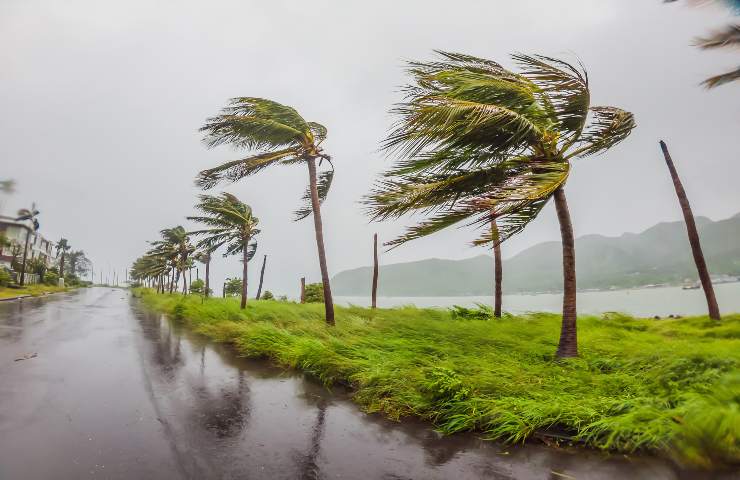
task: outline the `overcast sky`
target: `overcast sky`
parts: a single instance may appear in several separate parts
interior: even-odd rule
[[[593,104],[618,106],[634,113],[639,126],[627,140],[604,155],[577,161],[566,188],[576,234],[638,232],[656,223],[680,219],[680,211],[657,142],[667,140],[696,214],[719,220],[740,212],[738,137],[740,130],[740,84],[730,84],[708,92],[697,85],[706,77],[736,65],[736,53],[704,52],[690,46],[692,38],[727,23],[731,14],[719,7],[690,8],[683,2],[667,5],[658,0],[360,1],[300,1],[0,0],[0,178],[15,178],[18,192],[2,200],[6,215],[35,200],[40,210],[41,233],[54,241],[64,235],[74,248],[85,250],[98,268],[123,270],[156,239],[159,229],[187,223],[198,189],[192,184],[196,172],[241,154],[226,147],[206,151],[197,129],[233,96],[261,96],[294,106],[308,120],[322,123],[330,130],[325,146],[338,168],[333,189],[323,209],[329,272],[370,264],[372,232],[390,240],[414,220],[370,225],[357,202],[389,161],[376,151],[390,124],[389,107],[400,98],[404,60],[432,58],[432,49],[463,52],[507,63],[511,52],[539,53],[571,59],[577,54],[590,72]],[[253,287],[262,253],[269,256],[265,288],[296,297],[299,277],[320,280],[311,219],[294,224],[292,216],[307,182],[307,170],[299,166],[277,168],[224,188],[251,204],[262,225],[257,261],[251,263]],[[469,246],[472,231],[453,229],[382,254],[382,264],[433,257],[464,258],[485,252]],[[536,243],[560,238],[553,207],[549,206],[526,231],[502,246],[506,257]],[[213,267],[214,285],[241,272],[238,258],[217,259]]]

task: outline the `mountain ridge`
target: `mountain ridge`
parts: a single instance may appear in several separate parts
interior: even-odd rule
[[[680,284],[686,281],[694,281],[697,277],[683,221],[657,223],[639,233],[626,232],[614,237],[597,234],[587,234],[576,239],[576,258],[579,289],[605,289],[637,287],[654,284]],[[447,296],[490,295],[493,281],[493,261],[489,255],[481,254],[461,260],[435,258],[383,265],[380,269],[379,296]],[[511,293],[557,292],[561,290],[562,282],[561,245],[559,241],[547,241],[532,246],[504,261],[504,292]],[[715,221],[703,216],[695,217],[705,255],[711,274],[740,276],[740,212],[726,219]],[[369,292],[373,267],[365,266],[341,271],[333,277],[332,285],[337,295],[364,295]]]

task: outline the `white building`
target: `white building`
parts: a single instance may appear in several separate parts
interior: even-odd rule
[[[41,257],[48,266],[53,258],[52,252],[53,244],[37,232],[35,234],[32,228],[24,222],[18,222],[13,217],[0,216],[0,232],[12,243],[20,246],[22,256],[22,249],[24,248],[27,236],[29,239],[27,259]],[[10,267],[12,260],[11,247],[0,247],[0,266]]]

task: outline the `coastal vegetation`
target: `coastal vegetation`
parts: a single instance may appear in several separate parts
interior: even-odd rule
[[[701,317],[657,321],[638,319],[617,313],[579,317],[580,357],[559,362],[554,354],[560,317],[554,314],[508,315],[493,320],[490,310],[456,309],[451,311],[434,309],[337,307],[337,326],[328,330],[323,324],[322,305],[269,300],[252,302],[243,311],[235,299],[207,299],[177,295],[157,295],[152,289],[135,290],[147,308],[160,311],[217,341],[232,344],[241,355],[268,358],[280,364],[305,371],[328,385],[344,384],[353,389],[353,400],[368,412],[378,412],[395,419],[413,415],[433,422],[441,432],[477,431],[486,438],[517,442],[537,437],[553,444],[573,443],[616,452],[654,452],[694,466],[710,468],[740,463],[740,396],[740,315],[726,315],[720,323]]]

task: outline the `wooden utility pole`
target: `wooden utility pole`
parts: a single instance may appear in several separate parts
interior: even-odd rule
[[[665,142],[661,140],[660,145],[667,165],[671,175],[676,193],[681,207],[687,230],[689,241],[701,284],[704,291],[708,307],[709,317],[715,320],[720,320],[720,313],[710,276],[700,244],[700,240],[694,217],[685,191],[677,172]]]
[[[267,255],[264,255],[263,259],[263,263],[261,269],[259,284],[257,293],[256,298],[258,301],[261,297],[262,289],[265,270],[266,264]]]
[[[300,300],[301,304],[305,304],[305,277],[301,277],[300,281],[301,285],[300,294]]]
[[[372,283],[371,306],[373,309],[377,308],[377,291],[379,270],[378,261],[378,237],[376,232],[373,238],[373,245],[374,263]]]

